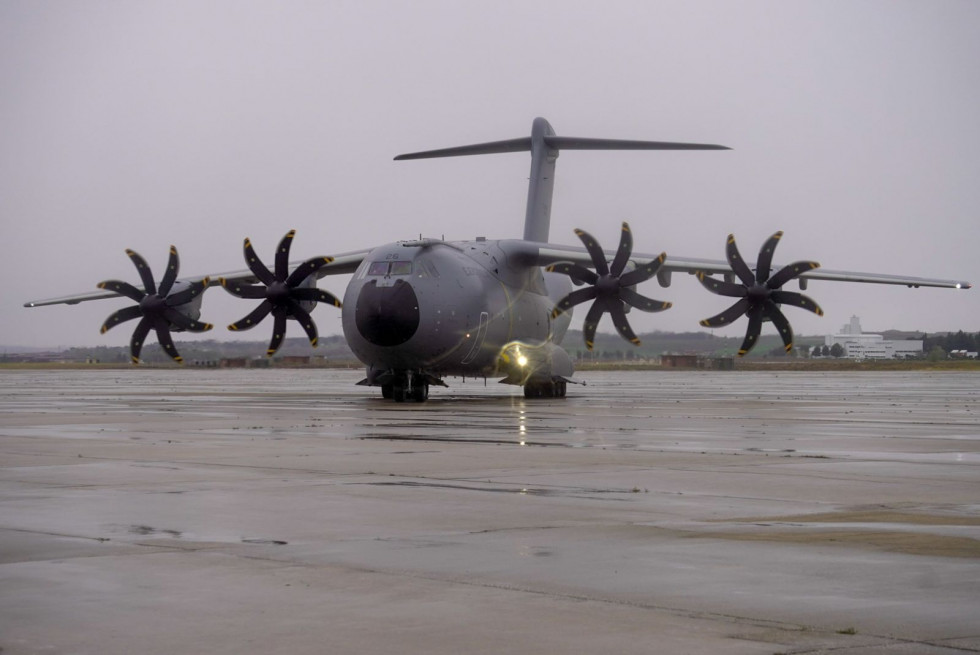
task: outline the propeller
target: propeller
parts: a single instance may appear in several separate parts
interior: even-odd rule
[[[145,259],[133,250],[125,250],[136,267],[143,283],[143,291],[128,283],[117,280],[107,280],[98,284],[98,288],[110,290],[139,304],[116,311],[107,318],[101,328],[103,334],[120,323],[139,318],[141,319],[133,333],[130,344],[131,359],[133,364],[137,364],[142,347],[150,330],[155,330],[160,345],[169,356],[179,363],[184,362],[174,344],[170,333],[172,329],[199,332],[210,330],[213,326],[190,318],[176,308],[192,301],[209,286],[209,277],[187,284],[181,283],[179,291],[174,289],[179,269],[179,259],[176,247],[171,245],[167,269],[158,288]]]
[[[626,317],[625,304],[647,312],[658,312],[672,307],[671,303],[648,298],[636,292],[632,287],[655,276],[666,258],[666,253],[646,264],[637,267],[624,273],[632,253],[633,243],[632,236],[628,223],[623,222],[619,246],[611,265],[608,264],[602,249],[595,238],[583,230],[576,229],[575,233],[584,244],[591,258],[595,271],[573,262],[558,262],[546,267],[546,271],[567,274],[574,281],[590,285],[585,288],[573,291],[560,300],[552,312],[552,319],[576,305],[590,300],[594,300],[585,318],[583,333],[587,349],[592,350],[597,327],[603,313],[608,312],[621,336],[635,345],[640,345],[640,341],[630,327]]]
[[[706,327],[721,327],[729,324],[743,315],[747,316],[749,320],[745,338],[738,352],[738,356],[744,356],[754,347],[760,334],[763,320],[771,320],[781,336],[786,352],[791,352],[793,343],[793,332],[779,305],[790,305],[802,308],[821,316],[824,312],[813,300],[803,294],[780,290],[784,284],[805,272],[820,267],[816,261],[799,261],[783,267],[771,276],[771,266],[774,249],[784,234],[781,230],[772,235],[764,244],[760,250],[754,275],[741,257],[737,248],[734,235],[730,234],[727,239],[726,256],[728,262],[741,284],[713,278],[701,271],[696,274],[703,286],[715,294],[739,299],[726,310],[699,323]]]
[[[261,284],[252,285],[220,278],[223,289],[240,298],[262,300],[258,307],[240,320],[229,325],[228,329],[234,331],[251,329],[271,313],[274,319],[273,335],[266,354],[270,357],[275,354],[284,340],[287,319],[297,320],[305,331],[312,346],[317,347],[318,335],[316,325],[305,306],[311,307],[310,303],[323,302],[342,307],[340,300],[326,291],[317,288],[306,281],[322,267],[333,261],[333,257],[318,257],[307,260],[290,273],[288,259],[295,230],[290,230],[279,243],[274,260],[274,272],[270,270],[257,256],[248,238],[244,242],[244,255],[248,267]]]

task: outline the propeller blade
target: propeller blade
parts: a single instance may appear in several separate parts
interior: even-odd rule
[[[655,300],[642,295],[627,287],[620,288],[620,298],[629,305],[639,310],[652,313],[662,311],[670,308],[672,303],[664,301]]]
[[[136,267],[143,283],[145,292],[149,295],[156,294],[157,291],[153,276],[144,258],[133,250],[127,249],[126,253],[130,258]]]
[[[221,286],[230,294],[243,299],[266,299],[267,287],[264,286],[243,284],[238,282],[230,282],[224,278],[220,278]]]
[[[166,301],[168,306],[177,306],[185,304],[189,302],[196,296],[205,290],[210,285],[210,278],[206,277],[199,281],[191,283],[188,287],[180,291],[167,296]]]
[[[819,268],[820,264],[813,261],[797,261],[782,268],[766,282],[766,286],[770,289],[779,289],[787,282],[810,270]]]
[[[617,277],[621,275],[632,253],[633,245],[633,241],[631,231],[628,223],[624,221],[622,227],[619,246],[611,266],[610,271],[612,275]]]
[[[202,322],[189,318],[173,308],[167,307],[162,312],[163,318],[169,323],[180,329],[193,332],[203,332],[211,330],[214,325]]]
[[[778,290],[771,293],[770,300],[779,304],[789,305],[802,308],[812,312],[819,316],[823,316],[824,312],[814,301],[805,295],[794,292]]]
[[[594,285],[598,280],[596,273],[585,267],[573,262],[557,262],[544,268],[546,272],[554,272],[567,275],[575,281],[587,284]]]
[[[119,324],[143,316],[142,309],[137,305],[120,309],[109,316],[101,327],[100,332],[103,334],[113,327]]]
[[[785,350],[788,354],[792,350],[793,344],[793,332],[789,322],[775,303],[768,301],[765,306],[765,314],[770,319],[782,338]]]
[[[769,277],[771,270],[771,265],[774,251],[783,235],[783,231],[776,231],[763,245],[758,256],[756,271],[756,282],[760,284],[764,283]]]
[[[754,284],[755,278],[748,266],[742,258],[738,250],[735,239],[734,234],[729,234],[726,244],[726,258],[732,269],[746,287],[750,287]]]
[[[156,320],[154,327],[158,341],[163,350],[175,361],[179,364],[183,364],[183,360],[176,348],[171,336],[169,328],[167,324],[164,320]]]
[[[593,286],[571,292],[558,302],[552,312],[553,319],[563,312],[566,311],[574,306],[590,300],[595,299],[598,293],[597,288]]]
[[[318,343],[318,334],[316,325],[309,313],[304,310],[296,301],[288,300],[288,311],[297,321],[306,333],[312,347],[317,347]]]
[[[97,288],[104,289],[111,291],[135,301],[139,302],[148,295],[127,282],[116,280],[109,280],[98,283]]]
[[[270,344],[267,350],[267,356],[272,357],[280,347],[285,337],[287,314],[285,308],[277,307],[273,309],[274,321],[273,335],[271,339]]]
[[[586,316],[583,327],[583,334],[586,347],[590,351],[593,349],[595,336],[600,318],[603,312],[602,304],[598,302],[594,302],[590,308]]]
[[[666,254],[664,251],[659,257],[646,264],[638,266],[633,270],[621,276],[620,283],[622,287],[630,287],[646,281],[656,275],[666,258]]]
[[[633,344],[638,346],[642,343],[631,328],[626,317],[622,302],[616,301],[609,303],[608,310],[615,326],[621,336]]]
[[[177,250],[175,246],[171,245],[167,269],[160,284],[158,292],[161,297],[166,297],[170,292],[179,272],[179,258]]]
[[[331,304],[338,308],[342,307],[342,302],[332,294],[324,290],[316,288],[295,288],[290,291],[290,295],[294,300],[303,301],[311,301]]]
[[[609,269],[603,252],[597,241],[588,233],[583,230],[575,229],[575,233],[583,243],[589,253],[596,271],[599,276],[609,275]]]
[[[722,327],[730,324],[744,314],[748,310],[749,302],[747,298],[742,298],[727,309],[717,315],[701,320],[700,325],[711,328]]]
[[[290,230],[281,240],[277,248],[274,262],[275,270],[275,279],[279,281],[285,281],[289,274],[288,269],[288,262],[289,254],[293,239],[295,235],[295,230]]]
[[[139,363],[139,356],[143,345],[152,325],[152,320],[149,316],[144,316],[137,326],[132,335],[130,344],[131,360],[134,365]]]
[[[292,288],[299,285],[311,275],[315,273],[324,266],[335,260],[331,257],[318,257],[308,260],[299,266],[286,279],[286,285]]]
[[[267,286],[273,284],[276,280],[275,276],[257,256],[251,243],[247,237],[244,242],[244,254],[247,266],[260,281]]]
[[[268,300],[264,300],[258,307],[243,318],[236,322],[229,325],[228,329],[234,331],[242,331],[250,329],[256,325],[272,311],[273,307],[272,303]]]
[[[754,347],[761,332],[762,322],[762,313],[761,309],[754,309],[749,311],[749,324],[747,329],[745,338],[738,352],[738,356],[741,357],[747,354]]]
[[[717,279],[707,275],[703,272],[699,271],[696,276],[703,286],[710,291],[716,294],[729,297],[741,298],[747,296],[747,291],[745,287],[735,283]]]

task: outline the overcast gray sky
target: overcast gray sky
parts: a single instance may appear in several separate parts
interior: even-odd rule
[[[980,280],[980,3],[971,1],[725,2],[515,2],[85,1],[4,0],[0,5],[0,270],[0,345],[127,345],[130,329],[97,333],[104,318],[128,300],[25,310],[24,301],[91,290],[103,278],[138,279],[123,250],[133,248],[161,272],[171,242],[180,250],[183,276],[242,269],[241,240],[248,235],[265,258],[288,229],[296,227],[295,258],[349,251],[421,235],[451,239],[521,236],[529,159],[527,153],[394,163],[397,153],[528,135],[534,116],[544,116],[564,135],[722,143],[733,152],[563,152],[559,160],[551,232],[552,242],[577,244],[572,228],[583,227],[612,249],[622,220],[631,221],[638,251],[723,259],[724,237],[732,231],[748,259],[777,228],[785,231],[776,260],[817,259],[825,268]],[[980,330],[980,292],[816,282],[807,291],[827,312],[822,319],[792,308],[786,312],[798,334],[829,334],[857,313],[867,329]],[[641,291],[675,303],[672,310],[652,317],[632,313],[636,330],[690,330],[729,304],[685,276],[667,290],[649,282]],[[206,293],[204,319],[220,326],[203,337],[268,339],[265,326],[244,335],[223,330],[252,307],[214,288]],[[321,306],[314,314],[322,334],[340,333],[339,311]],[[328,278],[319,285],[342,296],[346,278]]]

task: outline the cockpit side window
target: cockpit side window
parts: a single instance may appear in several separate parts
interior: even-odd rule
[[[383,262],[373,262],[371,263],[367,274],[370,276],[382,276],[387,275],[388,269],[388,262],[381,261]]]

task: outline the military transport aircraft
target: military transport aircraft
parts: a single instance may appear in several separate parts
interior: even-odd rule
[[[168,267],[158,285],[142,256],[127,250],[139,273],[143,288],[119,280],[101,282],[100,291],[26,303],[30,307],[123,296],[137,303],[110,314],[101,331],[139,318],[130,343],[132,362],[137,364],[143,343],[152,329],[166,353],[181,363],[171,331],[206,331],[213,325],[199,321],[203,293],[216,277],[230,294],[259,303],[250,313],[227,327],[232,330],[249,330],[271,314],[274,332],[266,354],[272,357],[283,341],[288,320],[297,321],[315,347],[318,336],[310,311],[320,302],[342,308],[343,333],[354,354],[366,365],[367,377],[358,384],[380,387],[385,399],[425,401],[431,384],[445,386],[444,376],[500,377],[502,382],[523,386],[526,397],[563,397],[574,370],[571,358],[561,346],[574,306],[590,302],[582,332],[590,350],[600,318],[607,312],[620,335],[634,344],[640,343],[626,319],[630,307],[651,313],[668,309],[672,304],[639,294],[635,286],[654,277],[666,288],[675,272],[694,274],[707,290],[736,300],[732,306],[700,323],[707,327],[725,326],[746,315],[748,328],[739,355],[754,347],[764,322],[771,321],[789,352],[794,336],[781,307],[790,305],[822,315],[819,305],[805,295],[782,288],[794,278],[803,291],[809,279],[969,289],[968,282],[824,270],[810,260],[775,266],[772,257],[783,232],[777,232],[764,243],[753,267],[742,258],[733,235],[727,236],[725,261],[635,253],[630,228],[623,222],[618,249],[606,252],[588,232],[575,230],[584,248],[549,243],[550,216],[557,158],[561,150],[728,150],[720,145],[566,137],[557,135],[546,119],[536,118],[529,137],[399,155],[396,160],[530,151],[531,168],[523,239],[456,241],[425,239],[399,241],[340,255],[290,263],[289,254],[295,231],[288,232],[278,245],[271,269],[259,258],[248,239],[243,242],[247,269],[218,276],[179,279],[178,250],[171,245]],[[342,301],[316,286],[318,279],[335,274],[352,274]]]

